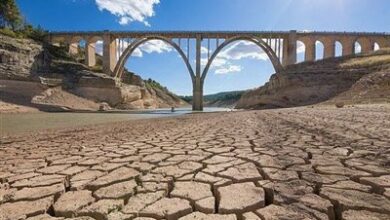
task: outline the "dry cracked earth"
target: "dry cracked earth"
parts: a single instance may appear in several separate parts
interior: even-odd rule
[[[0,219],[19,219],[40,220],[63,219],[103,219],[116,220],[125,219],[210,220],[328,219],[332,220],[381,219],[390,219],[390,107],[365,107],[339,109],[328,107],[303,108],[180,116],[154,120],[144,120],[66,130],[44,132],[23,136],[3,136],[0,151]]]

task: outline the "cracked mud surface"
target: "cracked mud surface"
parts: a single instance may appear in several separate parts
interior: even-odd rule
[[[329,219],[333,220],[348,219],[390,219],[390,107],[367,106],[363,107],[338,109],[330,107],[323,107],[192,115],[153,120],[144,120],[82,128],[77,130],[61,130],[23,136],[3,137],[0,149],[0,219],[29,219],[40,220],[63,219],[106,219],[110,220],[131,219],[229,220],[282,219]]]

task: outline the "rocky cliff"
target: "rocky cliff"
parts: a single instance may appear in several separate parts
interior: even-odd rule
[[[293,65],[289,67],[283,72],[272,75],[268,83],[263,86],[245,93],[237,103],[236,108],[254,108],[259,109],[264,108],[287,107],[299,106],[320,103],[328,103],[343,102],[353,104],[379,102],[390,102],[390,50],[382,50],[366,55],[362,55],[339,58],[333,58],[315,62],[310,62]]]
[[[75,59],[67,55],[65,48],[42,44],[29,39],[17,39],[0,35],[0,80],[1,84],[0,88],[2,109],[6,103],[8,108],[10,104],[22,105],[41,109],[42,106],[57,106],[63,108],[83,110],[98,110],[100,103],[106,103],[113,108],[122,109],[135,109],[156,108],[187,105],[188,104],[157,83],[151,80],[145,81],[140,77],[133,73],[127,72],[124,79],[120,82],[111,77],[105,75],[95,70],[99,68],[90,68],[80,63]],[[42,79],[40,77],[53,81],[58,82],[57,86],[49,88],[41,83]]]

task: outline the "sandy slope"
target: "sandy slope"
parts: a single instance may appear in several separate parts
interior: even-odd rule
[[[62,88],[49,88],[36,82],[5,80],[0,80],[0,113],[11,113],[34,112],[51,109],[53,110],[58,109],[58,110],[62,109],[95,110],[99,110],[99,104],[89,100],[79,97],[61,89]]]

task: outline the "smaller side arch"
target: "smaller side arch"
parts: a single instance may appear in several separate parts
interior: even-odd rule
[[[387,37],[379,37],[375,39],[375,41],[378,45],[380,49],[387,48],[389,48],[390,46],[390,37],[386,38]]]
[[[354,54],[358,54],[362,53],[362,48],[361,44],[357,41],[355,41],[353,47]]]
[[[326,51],[325,52],[326,47],[325,49],[325,44],[320,40],[316,40],[315,43],[315,59],[313,60],[321,60],[325,58],[325,53]]]
[[[376,51],[381,49],[380,45],[376,42],[375,42],[373,46],[374,46],[373,50]]]
[[[355,43],[356,42],[360,45],[361,49],[361,53],[368,53],[373,51],[374,49],[374,44],[372,40],[370,38],[366,37],[361,37],[357,39],[356,39]]]
[[[334,47],[335,49],[334,48],[335,53],[334,55],[335,57],[339,57],[343,55],[343,46],[341,42],[337,40],[336,39]]]
[[[69,36],[68,41],[69,50],[69,54],[72,55],[77,56],[78,60],[79,59],[83,57],[79,57],[82,48],[84,49],[86,47],[87,43],[87,38],[83,36],[79,35],[75,35],[77,36]]]
[[[297,47],[296,54],[297,58],[296,63],[300,63],[305,61],[306,46],[305,43],[299,40],[297,42]]]

